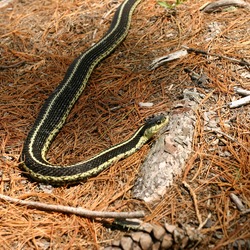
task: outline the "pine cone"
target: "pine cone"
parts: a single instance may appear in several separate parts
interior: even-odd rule
[[[143,223],[140,227],[136,232],[128,233],[122,236],[120,240],[116,240],[112,242],[111,246],[104,248],[104,250],[156,250],[175,249],[173,250],[182,249],[188,249],[198,245],[202,241],[203,236],[200,232],[194,229],[189,226],[182,227],[182,228],[165,223],[164,226],[153,224],[147,223]]]

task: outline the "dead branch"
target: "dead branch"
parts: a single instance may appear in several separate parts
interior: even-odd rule
[[[186,49],[188,50],[186,51],[190,53],[193,52],[197,54],[200,54],[210,56],[218,57],[220,59],[225,59],[238,64],[242,66],[248,66],[249,68],[250,64],[249,62],[248,62],[244,59],[237,59],[230,57],[217,54],[213,53],[209,53],[206,51],[193,48],[185,47],[187,46],[181,46]]]
[[[59,205],[46,204],[46,203],[30,201],[26,201],[0,194],[0,199],[14,203],[34,208],[45,211],[51,211],[70,214],[73,214],[89,218],[140,218],[145,216],[145,214],[143,211],[127,212],[115,212],[97,211],[93,211],[85,209],[78,207],[74,207]]]
[[[248,90],[246,90],[242,88],[238,87],[234,87],[235,94],[236,93],[240,95],[245,96],[246,96],[250,95],[250,91]]]
[[[230,108],[234,108],[242,106],[250,103],[250,95],[245,97],[244,97],[238,100],[231,102],[228,104]]]
[[[18,62],[11,65],[0,65],[0,70],[14,68],[22,66],[25,64],[25,61],[20,61],[22,62]]]
[[[172,53],[161,57],[159,57],[153,60],[153,62],[148,66],[148,70],[150,71],[164,64],[164,63],[169,62],[174,60],[179,59],[182,57],[186,56],[188,54],[187,51],[188,50],[179,50],[177,51]]]
[[[222,8],[224,8],[232,6],[240,7],[245,8],[250,8],[250,4],[242,0],[220,0],[218,1],[206,4],[205,6],[202,6],[200,10],[204,12],[209,13],[220,11],[221,11]]]
[[[193,200],[196,213],[199,223],[199,225],[203,224],[202,221],[201,214],[200,214],[197,202],[196,194],[195,193],[191,187],[187,182],[184,181],[182,182],[184,186],[185,187],[187,188],[189,192],[192,197]]]
[[[250,213],[250,209],[247,209],[243,211],[242,214],[243,215]]]
[[[230,193],[230,195],[229,195],[231,199],[235,204],[236,206],[241,212],[245,210],[245,208],[242,202],[239,198],[239,197],[234,194],[235,193]]]
[[[241,142],[229,135],[217,129],[209,129],[207,128],[208,131],[212,131],[211,132],[220,134],[227,138],[236,143],[246,150],[246,151],[250,153],[250,151],[247,147],[243,145],[243,142]]]
[[[11,0],[2,0],[0,3],[0,8],[2,8],[6,6],[13,1]]]

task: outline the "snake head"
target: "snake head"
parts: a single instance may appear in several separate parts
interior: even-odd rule
[[[145,126],[144,136],[149,139],[157,133],[164,127],[169,123],[169,116],[168,116],[164,114],[159,114],[161,115],[158,115],[148,118],[145,123],[144,128]]]

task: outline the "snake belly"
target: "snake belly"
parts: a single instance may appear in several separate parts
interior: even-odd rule
[[[130,155],[140,148],[144,144],[162,127],[168,122],[168,118],[164,115],[159,115],[150,119],[140,128],[135,133],[130,139],[106,150],[86,161],[67,166],[53,165],[46,160],[46,154],[52,142],[57,134],[64,124],[69,113],[75,103],[83,91],[94,68],[102,59],[111,53],[126,36],[128,32],[133,11],[140,0],[125,0],[118,8],[115,13],[109,29],[105,35],[93,46],[76,58],[69,67],[62,81],[44,103],[33,126],[28,135],[23,148],[20,165],[29,176],[35,180],[56,185],[61,185],[67,183],[75,183],[97,174],[109,166],[114,162]]]

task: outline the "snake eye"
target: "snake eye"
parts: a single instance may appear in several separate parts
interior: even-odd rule
[[[166,120],[166,117],[165,116],[160,119],[160,123]]]
[[[159,118],[156,122],[157,126],[158,125],[165,121],[166,119],[166,118],[162,113]]]

